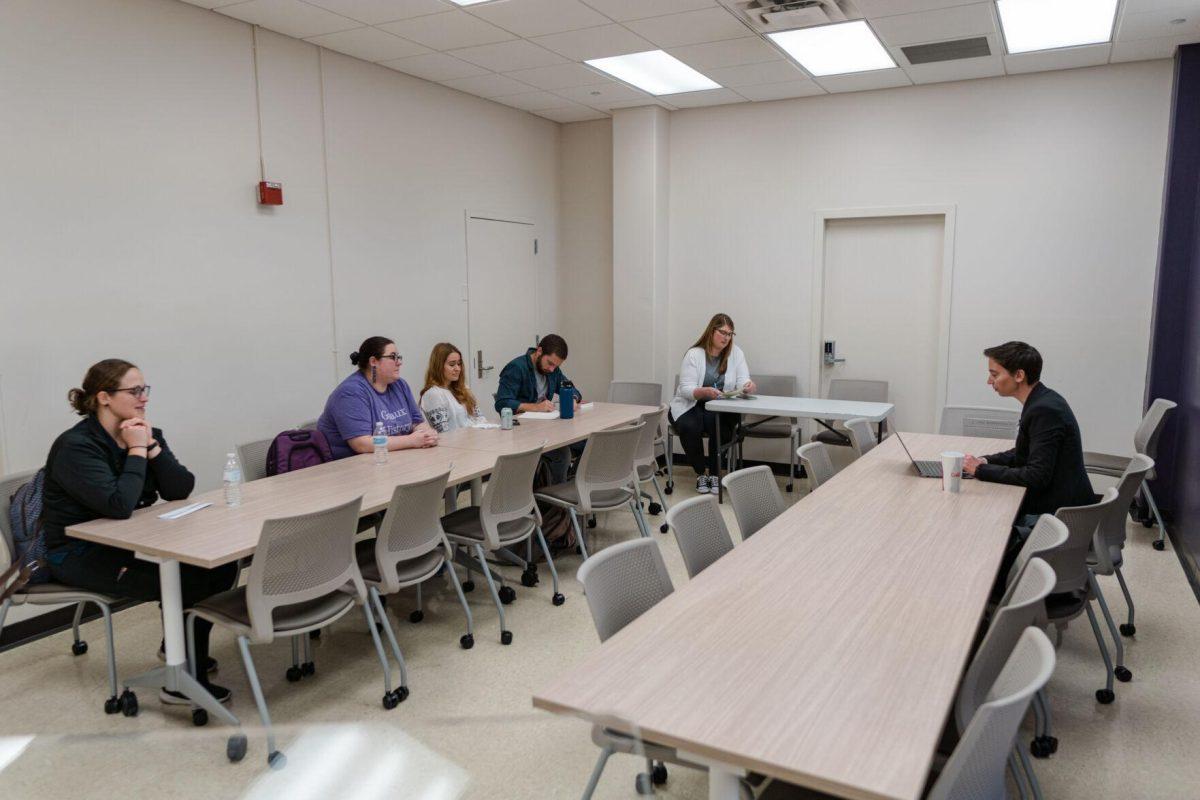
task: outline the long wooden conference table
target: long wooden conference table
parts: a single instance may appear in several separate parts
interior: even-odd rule
[[[912,800],[920,796],[1024,491],[1018,487],[964,480],[961,494],[943,493],[940,480],[919,478],[894,437],[880,444],[611,638],[533,697],[535,707],[578,717],[679,750],[689,761],[709,765],[709,798],[738,798],[738,777],[752,771],[846,798]],[[914,458],[936,458],[941,451],[994,452],[1012,445],[1006,441],[905,433]]]
[[[362,496],[362,515],[385,510],[397,485],[418,481],[445,471],[451,466],[449,486],[471,481],[491,473],[499,456],[540,446],[550,450],[584,440],[593,432],[633,422],[654,407],[599,403],[569,420],[525,420],[512,430],[486,429],[461,430],[442,435],[436,448],[390,452],[387,465],[376,465],[370,453],[244,484],[240,506],[226,507],[221,489],[138,510],[127,520],[102,519],[68,527],[66,533],[72,537],[133,551],[138,557],[159,564],[166,657],[166,665],[126,680],[124,686],[163,687],[184,693],[196,705],[232,725],[239,724],[236,718],[188,674],[180,584],[180,563],[213,568],[253,554],[265,520],[318,511]],[[195,502],[211,502],[211,506],[174,520],[162,520],[159,515]],[[241,734],[230,739],[229,753],[245,751],[233,743]]]

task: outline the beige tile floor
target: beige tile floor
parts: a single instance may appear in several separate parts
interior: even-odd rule
[[[149,691],[140,692],[142,712],[137,718],[108,717],[101,710],[106,685],[102,625],[85,625],[90,653],[73,658],[67,632],[0,655],[0,798],[340,798],[578,798],[596,757],[586,723],[536,711],[530,705],[531,693],[598,645],[575,575],[579,557],[564,557],[559,562],[567,604],[554,608],[547,571],[537,589],[518,589],[518,600],[507,608],[515,643],[501,647],[495,611],[482,583],[469,597],[476,620],[476,647],[466,652],[457,646],[464,620],[449,588],[430,589],[424,623],[410,625],[411,594],[392,600],[394,623],[408,663],[412,696],[392,712],[381,709],[381,674],[360,614],[348,615],[327,631],[316,647],[317,675],[292,685],[283,678],[291,655],[286,642],[253,650],[288,764],[274,773],[266,768],[262,731],[251,729],[250,752],[241,764],[229,764],[224,757],[225,728],[192,728],[186,709],[164,708]],[[1132,684],[1118,684],[1116,704],[1100,707],[1092,694],[1102,684],[1103,670],[1088,623],[1073,623],[1065,636],[1050,693],[1060,751],[1036,766],[1046,798],[1198,798],[1200,788],[1200,610],[1172,553],[1151,550],[1151,533],[1132,526],[1126,573],[1138,605],[1137,639],[1127,640],[1127,664],[1134,673]],[[161,633],[154,605],[142,605],[116,615],[119,670],[125,675],[153,667]],[[258,722],[232,638],[218,632],[213,652],[222,665],[217,681],[234,689],[233,711],[246,723]],[[615,756],[610,762],[595,797],[633,798],[637,759]],[[704,798],[705,776],[676,767],[660,797]],[[631,516],[612,513],[590,535],[598,548],[636,535]],[[673,537],[656,533],[677,586],[687,580]],[[1126,611],[1115,581],[1101,578],[1115,615]],[[681,469],[673,502],[693,495],[694,478]]]

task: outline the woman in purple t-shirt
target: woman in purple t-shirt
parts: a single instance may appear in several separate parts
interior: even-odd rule
[[[437,446],[438,434],[425,420],[420,407],[406,381],[399,377],[402,360],[392,340],[376,336],[365,340],[357,351],[350,355],[351,362],[359,369],[340,383],[330,396],[318,421],[318,428],[328,441],[335,459],[373,451],[372,433],[377,422],[383,422],[388,438],[388,450],[396,450]]]

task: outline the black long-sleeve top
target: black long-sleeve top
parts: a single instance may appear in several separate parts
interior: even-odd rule
[[[1061,395],[1039,383],[1026,399],[1021,415],[1015,449],[985,456],[988,463],[976,467],[975,476],[982,480],[1022,486],[1028,488],[1021,509],[1022,514],[1054,513],[1060,507],[1084,505],[1094,502],[1094,492],[1084,467],[1080,429],[1070,407]]]
[[[165,500],[184,499],[192,492],[195,480],[191,472],[178,461],[167,444],[160,429],[152,428],[153,436],[163,450],[153,459],[128,454],[108,433],[94,416],[89,416],[59,436],[51,447],[46,465],[43,513],[44,535],[48,551],[63,546],[70,541],[65,534],[65,527],[100,518],[126,519],[135,509],[151,505],[161,496]]]

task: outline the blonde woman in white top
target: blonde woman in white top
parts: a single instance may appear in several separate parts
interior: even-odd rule
[[[420,400],[421,407],[427,421],[441,434],[458,429],[488,424],[474,395],[466,384],[462,354],[453,344],[444,342],[436,344],[431,353]]]
[[[713,441],[720,423],[722,441],[729,441],[736,421],[734,415],[708,411],[705,407],[707,401],[718,398],[722,392],[743,391],[753,393],[756,387],[750,377],[743,353],[733,342],[735,331],[733,320],[726,314],[719,313],[713,316],[701,337],[685,354],[680,368],[678,389],[672,399],[669,416],[680,439],[688,462],[697,474],[697,492],[717,494],[718,454],[713,446],[705,456],[703,441],[705,434]]]

